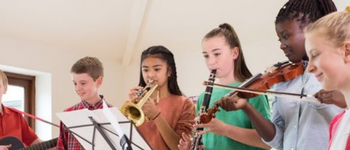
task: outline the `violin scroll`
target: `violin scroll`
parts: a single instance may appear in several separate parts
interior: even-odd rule
[[[204,123],[208,123],[212,120],[211,119],[215,117],[215,113],[219,111],[218,106],[219,105],[215,105],[215,106],[207,110],[208,113],[201,114],[200,117],[200,122],[206,124]]]

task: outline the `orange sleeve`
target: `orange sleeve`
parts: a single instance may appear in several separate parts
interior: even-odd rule
[[[181,136],[182,132],[183,133],[190,135],[192,131],[195,117],[195,106],[191,100],[187,98],[184,99],[182,110],[180,115],[179,120],[176,126],[175,131],[177,134]]]

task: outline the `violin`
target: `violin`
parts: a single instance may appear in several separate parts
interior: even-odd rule
[[[225,86],[226,85],[215,84],[215,82],[213,86],[219,86],[230,89],[235,89],[223,97],[230,97],[236,95],[241,98],[249,99],[257,96],[260,94],[262,94],[269,89],[274,85],[278,83],[283,82],[289,81],[303,74],[305,69],[302,61],[296,63],[292,63],[288,61],[283,62],[275,64],[273,70],[267,70],[264,75],[260,73],[255,75],[243,82],[237,87]],[[216,105],[209,109],[207,114],[202,114],[200,117],[200,121],[204,123],[206,122],[210,122],[214,115],[218,110],[218,106]],[[270,92],[271,93],[282,94],[295,96],[306,97],[311,97],[310,95],[296,94],[292,93],[276,92]]]
[[[274,65],[275,69],[271,71],[266,71],[265,74],[251,82],[243,88],[250,89],[260,91],[264,91],[268,90],[274,85],[278,83],[289,81],[303,74],[305,69],[302,61],[301,61],[297,63],[286,62],[280,63],[278,63]],[[238,97],[248,99],[248,98],[252,98],[258,96],[258,94],[251,93],[245,92],[238,92],[237,95]],[[234,93],[230,94],[233,95]]]

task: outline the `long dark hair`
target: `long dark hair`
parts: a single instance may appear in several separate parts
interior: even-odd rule
[[[140,75],[139,86],[143,86],[142,87],[146,86],[146,83],[143,78],[142,71],[142,63],[144,60],[145,59],[149,57],[153,57],[158,58],[166,62],[167,66],[168,72],[170,72],[170,76],[168,79],[168,88],[170,93],[176,95],[183,95],[178,85],[177,80],[176,64],[175,63],[174,57],[171,51],[169,50],[165,47],[160,45],[161,46],[154,46],[150,47],[142,52],[140,66]]]
[[[226,43],[230,45],[230,48],[238,47],[239,51],[239,54],[237,58],[234,63],[234,75],[239,81],[243,81],[251,77],[252,75],[247,66],[245,62],[245,61],[241,45],[240,41],[235,31],[232,26],[226,23],[219,25],[219,27],[212,30],[208,33],[205,35],[204,39],[207,39],[219,36],[221,36],[225,37],[226,41]]]

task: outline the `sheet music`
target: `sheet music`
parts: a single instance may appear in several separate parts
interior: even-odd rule
[[[133,150],[149,150],[151,149],[148,145],[143,139],[137,131],[135,126],[115,107],[108,108],[112,114],[112,116],[104,114],[103,109],[94,110],[92,111],[85,109],[68,112],[62,112],[56,114],[61,121],[73,132],[79,135],[84,138],[84,139],[80,138],[74,135],[76,138],[86,150],[92,150],[92,144],[94,126],[89,118],[90,116],[103,127],[105,132],[117,149],[120,150],[122,149],[119,143],[120,139],[117,130],[118,126],[113,126],[114,123],[119,121],[119,125],[122,132],[126,134],[126,136],[130,139]],[[96,129],[95,134],[95,150],[111,150],[110,146],[107,143]],[[89,141],[88,142],[84,140],[85,139]],[[112,124],[110,123],[112,120]]]
[[[103,111],[106,117],[116,131],[117,131],[118,135],[122,135],[119,137],[121,137],[125,134],[122,130],[119,124],[116,116],[114,116],[110,109],[107,108],[109,108],[106,103],[107,102],[103,101]]]

